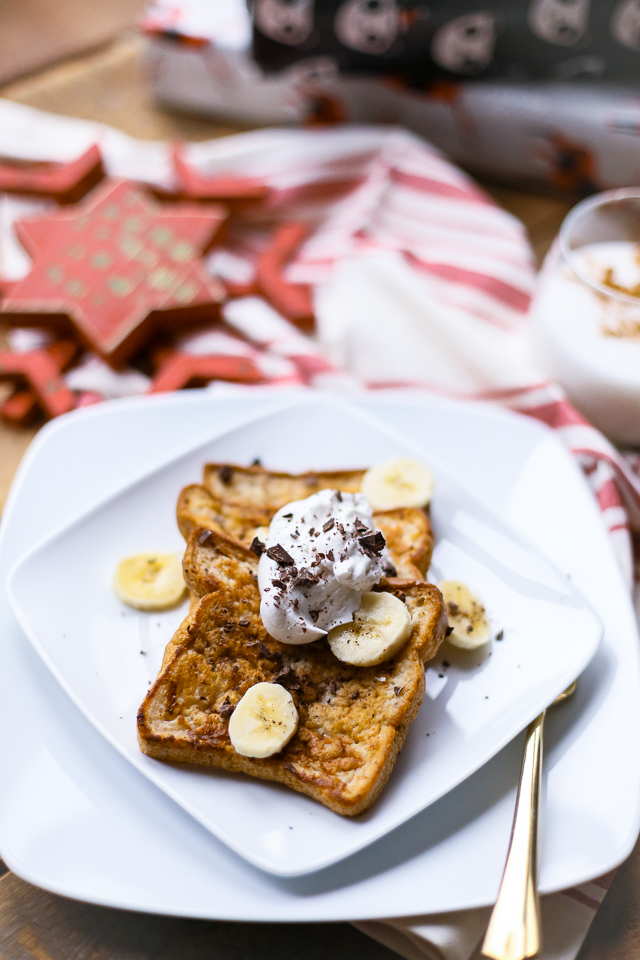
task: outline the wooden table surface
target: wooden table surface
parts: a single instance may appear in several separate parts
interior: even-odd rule
[[[309,960],[321,960],[329,955],[335,960],[389,960],[396,955],[346,924],[250,924],[197,921],[141,915],[83,904],[43,892],[0,867],[0,960],[205,960],[272,960],[288,960],[303,954]],[[140,138],[201,140],[234,132],[234,128],[196,117],[187,117],[159,110],[151,101],[139,38],[125,37],[97,52],[76,58],[0,89],[0,96],[44,110],[105,122]],[[579,954],[579,960],[631,960],[640,956],[640,842],[629,860],[620,868]],[[525,222],[538,261],[542,259],[570,206],[569,202],[484,184],[498,202]],[[0,511],[18,465],[37,428],[10,428],[0,422]]]

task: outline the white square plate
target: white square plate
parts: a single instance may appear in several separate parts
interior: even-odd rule
[[[3,735],[0,739],[0,853],[15,874],[54,893],[103,905],[171,915],[241,921],[330,921],[420,915],[487,905],[495,900],[506,854],[522,752],[522,735],[446,796],[384,838],[335,866],[302,878],[277,878],[253,867],[229,849],[124,759],[82,715],[26,640],[0,588],[0,693],[3,705]],[[640,647],[633,608],[596,503],[580,471],[554,432],[534,421],[485,405],[453,402],[423,392],[402,390],[357,394],[349,402],[414,437],[429,437],[429,448],[462,479],[472,478],[474,493],[544,551],[590,600],[605,626],[603,642],[580,679],[576,696],[548,716],[545,735],[545,802],[540,857],[540,892],[560,890],[605,873],[623,860],[635,845],[640,821]],[[96,405],[52,422],[39,433],[20,467],[0,523],[0,585],[22,554],[63,523],[215,430],[223,432],[249,415],[276,409],[307,392],[254,387],[250,390],[191,391]]]
[[[19,562],[8,580],[8,593],[16,616],[38,652],[85,715],[125,757],[225,843],[256,866],[280,876],[296,876],[327,867],[379,839],[455,787],[490,759],[582,671],[594,654],[601,636],[601,624],[574,587],[535,549],[527,545],[450,475],[445,464],[436,462],[427,442],[409,440],[363,413],[340,402],[310,398],[294,406],[253,419],[173,459],[108,499],[46,540]],[[144,615],[124,608],[113,595],[110,579],[121,556],[148,550],[170,551],[183,546],[175,525],[175,503],[181,486],[199,480],[205,460],[248,463],[258,456],[270,467],[295,471],[365,466],[398,455],[416,456],[431,465],[437,477],[431,512],[436,538],[432,575],[465,581],[485,600],[495,632],[504,630],[504,639],[472,654],[459,655],[445,647],[427,673],[427,697],[381,798],[369,812],[353,820],[337,816],[311,800],[275,785],[221,772],[160,763],[141,754],[136,741],[135,714],[150,680],[156,675],[164,647],[186,611]]]

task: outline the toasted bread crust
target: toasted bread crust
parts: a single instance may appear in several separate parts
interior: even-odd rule
[[[185,582],[194,596],[199,599],[207,595],[224,589],[241,593],[248,591],[252,594],[257,588],[258,557],[239,542],[223,533],[202,528],[196,528],[189,538],[183,559],[183,570]]]
[[[274,512],[270,509],[239,505],[222,500],[216,497],[201,484],[193,484],[184,488],[180,493],[177,506],[177,521],[181,533],[186,540],[196,527],[201,526],[227,534],[246,544],[251,543],[257,527],[269,524]]]
[[[395,567],[398,577],[412,579],[424,578],[429,567],[434,545],[434,539],[430,522],[425,511],[415,508],[399,508],[394,510],[374,512],[373,517],[376,528],[382,530],[388,550]]]
[[[418,711],[424,695],[424,662],[434,656],[446,633],[447,617],[439,589],[423,580],[389,581],[384,586],[406,602],[413,619],[412,633],[404,649],[387,663],[371,668],[352,667],[337,660],[324,640],[298,647],[280,643],[267,635],[259,614],[260,597],[255,578],[257,559],[242,545],[221,533],[197,530],[190,536],[184,562],[185,576],[192,592],[205,596],[181,626],[168,647],[160,674],[148,693],[138,713],[138,738],[142,751],[158,759],[219,767],[283,783],[344,815],[356,815],[372,805],[387,780],[410,725]],[[250,686],[262,680],[281,682],[290,690],[299,713],[298,732],[280,754],[264,759],[245,758],[234,751],[228,736],[228,714]]]
[[[180,494],[177,507],[178,526],[186,540],[196,528],[201,527],[228,535],[247,545],[251,543],[258,527],[268,526],[277,508],[273,506],[247,505],[226,501],[213,494],[202,485],[193,484],[184,488]],[[425,511],[415,508],[400,508],[395,510],[374,512],[375,525],[384,534],[388,549],[399,577],[418,579],[425,575],[430,563],[433,546],[433,535],[429,519]],[[285,475],[275,475],[262,471],[255,480],[270,482],[265,478],[277,476],[281,479]],[[286,502],[290,502],[296,498],[290,497]],[[343,487],[335,487],[346,492]]]
[[[215,498],[246,509],[255,507],[271,509],[271,515],[287,503],[305,498],[323,489],[338,489],[344,492],[356,492],[360,490],[365,470],[310,472],[296,475],[268,470],[260,466],[243,467],[231,464],[209,463],[204,466],[203,484]]]

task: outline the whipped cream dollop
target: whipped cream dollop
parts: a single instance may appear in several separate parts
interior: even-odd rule
[[[333,490],[323,490],[305,499],[287,504],[275,514],[259,561],[258,581],[261,597],[261,616],[266,630],[274,638],[289,644],[304,644],[316,640],[333,627],[350,621],[361,603],[361,597],[383,578],[395,573],[381,532],[375,530],[371,507],[361,493],[351,494]],[[255,542],[251,549],[261,550]]]

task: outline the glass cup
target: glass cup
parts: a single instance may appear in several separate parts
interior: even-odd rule
[[[534,353],[545,374],[563,387],[569,398],[585,417],[615,442],[627,445],[640,445],[640,189],[632,188],[608,191],[581,202],[568,214],[538,278],[531,311]]]

